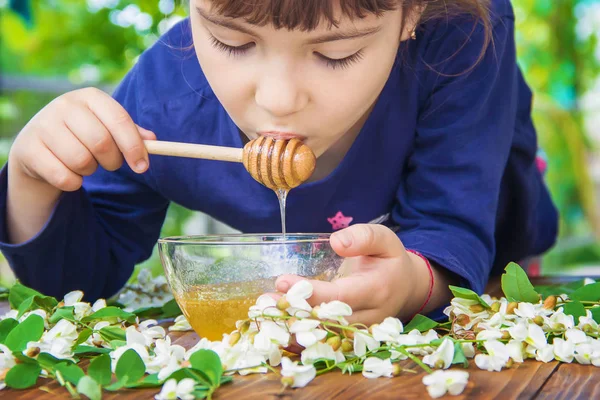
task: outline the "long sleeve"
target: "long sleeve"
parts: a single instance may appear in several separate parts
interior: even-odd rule
[[[60,297],[70,290],[82,289],[88,302],[101,297],[108,298],[120,290],[131,275],[135,264],[149,258],[165,217],[168,201],[151,188],[146,181],[151,179],[149,171],[142,176],[134,174],[125,163],[117,172],[108,172],[100,168],[90,177],[86,177],[82,188],[74,192],[63,192],[46,224],[36,236],[24,243],[16,244],[7,243],[6,221],[7,165],[3,169],[0,176],[0,250],[4,254],[16,276],[22,283],[38,290],[45,294]],[[143,125],[143,118],[138,97],[137,72],[135,67],[125,78],[114,94],[114,98],[120,102],[138,124]]]
[[[424,95],[421,104],[414,148],[408,162],[408,171],[399,191],[393,217],[402,230],[398,233],[406,248],[416,250],[432,261],[456,275],[461,284],[481,293],[486,285],[495,255],[495,229],[501,183],[513,140],[517,99],[517,71],[512,17],[505,16],[495,22],[493,29],[493,43],[481,61],[473,68],[483,44],[482,28],[472,32],[472,22],[450,24],[431,33],[423,59],[421,81]]]

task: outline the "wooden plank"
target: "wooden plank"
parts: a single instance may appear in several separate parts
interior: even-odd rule
[[[591,365],[574,364],[561,364],[555,373],[544,383],[535,399],[554,400],[562,399],[567,400],[574,400],[579,399],[583,400],[596,399],[600,398],[600,369]]]

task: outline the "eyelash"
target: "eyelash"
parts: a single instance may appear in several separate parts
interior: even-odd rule
[[[362,49],[347,57],[340,59],[332,59],[317,53],[317,56],[325,63],[327,67],[334,69],[344,69],[361,60],[363,56]],[[230,46],[220,41],[212,35],[210,35],[211,44],[217,49],[226,53],[230,56],[237,56],[242,55],[252,48],[255,44],[251,42],[241,46]]]

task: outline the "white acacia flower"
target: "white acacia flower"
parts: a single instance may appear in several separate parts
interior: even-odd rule
[[[509,332],[512,338],[518,341],[524,341],[537,349],[544,347],[547,343],[545,334],[542,328],[536,324],[530,323],[529,324],[524,321],[520,321],[517,325],[508,329]]]
[[[283,315],[283,312],[277,308],[277,301],[273,298],[267,294],[263,294],[257,298],[256,304],[249,308],[248,317],[252,319],[257,318],[263,315],[275,317]]]
[[[111,347],[110,344],[105,341],[102,337],[99,332],[104,327],[110,326],[110,322],[106,321],[100,321],[94,325],[92,335],[87,339],[85,343],[86,345],[102,347],[108,348]]]
[[[47,312],[41,309],[36,309],[27,312],[22,315],[18,320],[19,322],[23,322],[25,320],[31,315],[37,315],[41,317],[44,321],[44,328],[46,329],[50,329],[50,325],[48,321],[48,317]],[[16,320],[16,314],[15,316],[14,320],[15,318]]]
[[[321,359],[327,359],[337,361],[339,357],[330,345],[326,343],[317,342],[313,345],[305,349],[301,353],[301,358],[302,364],[307,365],[312,365],[316,360]]]
[[[189,331],[193,330],[189,322],[184,315],[180,315],[174,319],[174,324],[168,327],[169,332],[170,331]]]
[[[462,350],[466,358],[473,358],[475,355],[475,350],[473,344],[474,343],[463,343],[461,344]]]
[[[354,352],[356,356],[363,356],[366,354],[367,350],[372,351],[380,346],[380,342],[369,335],[368,330],[362,329],[355,332],[354,337]]]
[[[337,300],[335,300],[328,303],[322,303],[317,310],[317,314],[318,318],[324,320],[324,319],[335,320],[345,322],[344,316],[352,316],[352,311],[351,307],[347,304]]]
[[[394,368],[389,358],[384,360],[376,357],[368,357],[363,363],[363,369],[362,374],[367,378],[371,379],[381,377],[392,377],[393,375]]]
[[[408,334],[404,334],[400,335],[397,341],[397,344],[402,345],[406,345],[408,346],[418,344],[428,344],[435,340],[439,338],[439,336],[435,330],[431,329],[424,335],[419,331],[413,328]],[[435,350],[431,347],[412,347],[405,350],[416,355],[424,356]],[[396,358],[394,351],[393,353],[393,358]]]
[[[449,368],[452,362],[454,355],[454,344],[451,339],[445,338],[437,349],[431,354],[423,357],[423,362],[428,365],[432,367],[443,369]]]
[[[155,354],[146,365],[146,372],[150,374],[158,372],[158,379],[165,379],[178,369],[182,368],[181,364],[185,358],[186,349],[179,345],[172,345],[170,337],[167,336],[165,339],[158,339],[155,344],[154,352]]]
[[[206,338],[203,337],[193,347],[186,351],[185,358],[185,360],[189,360],[192,354],[201,349],[205,349],[212,350],[218,345],[222,345],[222,342],[212,342]],[[219,354],[218,351],[217,354]]]
[[[479,354],[475,356],[475,364],[481,369],[491,371],[501,371],[508,361],[510,356],[508,350],[504,344],[496,340],[490,340],[483,343],[488,354]]]
[[[317,329],[321,322],[321,321],[313,319],[302,319],[293,323],[290,329],[291,333],[295,334],[297,343],[306,348],[311,346],[317,342],[323,339],[327,336],[327,332],[322,329]]]
[[[302,280],[291,286],[285,296],[286,300],[291,305],[286,310],[290,315],[299,317],[300,318],[309,318],[312,308],[306,300],[312,296],[313,292],[312,284],[306,280]]]
[[[492,329],[488,330],[484,330],[480,332],[476,335],[476,340],[496,340],[502,338],[503,334],[500,330],[496,329]]]
[[[546,344],[545,346],[541,347],[536,350],[536,360],[542,362],[547,363],[554,360],[554,346],[551,344]]]
[[[110,353],[111,359],[112,361],[111,366],[113,373],[119,359],[127,350],[132,349],[137,352],[141,359],[146,365],[150,360],[150,356],[147,349],[146,344],[146,340],[143,334],[136,330],[134,326],[129,326],[126,330],[126,345],[119,347]]]
[[[256,335],[254,339],[254,344],[257,349],[260,349],[259,344],[268,342],[285,347],[289,346],[290,335],[286,329],[278,323],[269,320],[261,322],[259,331]],[[267,350],[264,347],[263,350]]]
[[[523,350],[524,350],[523,346],[523,342],[516,340],[511,340],[506,344],[506,348],[511,359],[516,362],[521,363],[524,361]]]
[[[442,396],[448,392],[450,395],[458,395],[462,393],[468,382],[469,373],[465,371],[455,370],[436,370],[431,374],[427,374],[422,378],[422,382],[426,385],[429,395],[433,398],[437,398]]]
[[[569,329],[565,332],[565,336],[567,340],[567,341],[571,342],[576,345],[577,344],[585,343],[590,341],[592,339],[586,335],[583,331],[576,329]]]
[[[12,309],[10,310],[0,317],[0,320],[2,320],[10,318],[17,320],[18,312],[18,310],[14,309]]]
[[[82,302],[78,302],[74,304],[73,303],[74,311],[74,318],[79,321],[80,320],[87,316],[91,315],[93,311],[92,312],[92,308],[89,303]]]
[[[160,393],[154,396],[155,400],[192,400],[196,397],[193,394],[195,383],[193,379],[189,378],[185,378],[178,382],[174,379],[170,379],[164,383]]]
[[[593,279],[588,277],[586,277],[583,282],[583,286],[586,286],[590,284],[596,283],[597,282]]]
[[[58,359],[66,359],[74,361],[73,351],[72,350],[73,342],[66,340],[62,338],[55,338],[48,341],[34,342],[28,342],[26,348],[22,353],[26,355],[33,349],[38,349],[37,353],[45,352],[53,356]]]
[[[577,327],[582,330],[585,325],[589,325],[590,326],[592,330],[597,332],[599,327],[597,322],[593,319],[592,315],[591,310],[587,309],[586,312],[586,316],[583,316],[579,317],[579,323]]]
[[[49,342],[59,338],[71,343],[77,340],[78,335],[77,328],[74,324],[67,320],[62,319],[52,328],[48,331],[43,334],[41,340],[45,342]]]
[[[79,290],[75,290],[70,292],[65,295],[63,301],[65,306],[72,306],[76,303],[80,302],[83,297],[84,293],[83,292]]]
[[[145,344],[149,347],[157,339],[162,339],[165,337],[166,333],[163,327],[156,325],[157,321],[152,319],[148,319],[138,324],[137,329],[143,335],[145,339]]]
[[[391,317],[386,317],[382,323],[375,326],[372,331],[373,333],[373,338],[381,342],[389,342],[396,343],[403,332],[403,325],[401,321],[397,318]]]
[[[12,352],[9,348],[2,344],[0,344],[0,351],[2,351],[0,354],[0,376],[5,376],[8,371],[14,366],[16,365],[16,362]],[[2,378],[0,381],[0,390],[4,388],[5,386]]]
[[[595,366],[600,367],[600,345],[594,342],[589,342],[575,345],[575,354],[574,356],[578,363],[587,365],[591,364]]]
[[[315,378],[316,374],[316,368],[312,365],[298,365],[298,361],[292,362],[288,357],[283,357],[281,361],[282,368],[281,369],[281,375],[285,377],[293,377],[293,382],[290,387],[304,387],[311,381]]]
[[[556,360],[568,363],[571,363],[574,357],[575,348],[575,344],[573,342],[559,338],[555,338],[553,342],[553,349],[554,355]]]
[[[560,308],[549,316],[544,319],[545,324],[551,329],[570,329],[574,327],[574,319],[572,315],[568,315],[564,314],[564,308]]]

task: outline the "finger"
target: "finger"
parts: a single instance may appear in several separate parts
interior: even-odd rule
[[[137,128],[141,136],[144,140],[156,140],[156,135],[151,131],[136,125]]]
[[[109,131],[126,161],[133,171],[140,173],[145,172],[149,166],[148,154],[144,145],[142,137],[137,127],[126,110],[120,104],[107,94],[99,90],[91,90],[89,95],[83,98],[88,108],[93,112]]]
[[[301,280],[307,280],[313,285],[313,295],[306,301],[313,307],[324,302],[330,302],[336,300],[346,303],[356,310],[371,308],[376,306],[372,290],[372,279],[369,275],[357,274],[335,280],[330,282],[318,280],[311,280],[295,275],[286,274],[279,277],[276,281],[276,289],[286,294],[290,287]]]
[[[75,173],[66,166],[40,141],[39,144],[31,147],[31,151],[25,156],[25,161],[32,172],[53,186],[63,191],[76,191],[81,187],[83,179],[81,176]]]
[[[90,175],[97,169],[97,163],[94,157],[91,153],[77,138],[68,128],[65,124],[60,123],[53,124],[53,128],[47,130],[39,135],[41,141],[67,168],[79,175],[86,176]]]
[[[112,171],[117,170],[122,165],[123,157],[112,136],[108,130],[95,114],[90,111],[87,107],[78,105],[73,105],[73,110],[65,118],[65,123],[68,128],[89,151],[100,165],[107,170]]]
[[[331,235],[330,240],[331,246],[337,254],[343,257],[366,256],[372,256],[382,258],[398,257],[404,254],[404,247],[396,234],[388,228],[379,224],[357,224],[336,232]]]

